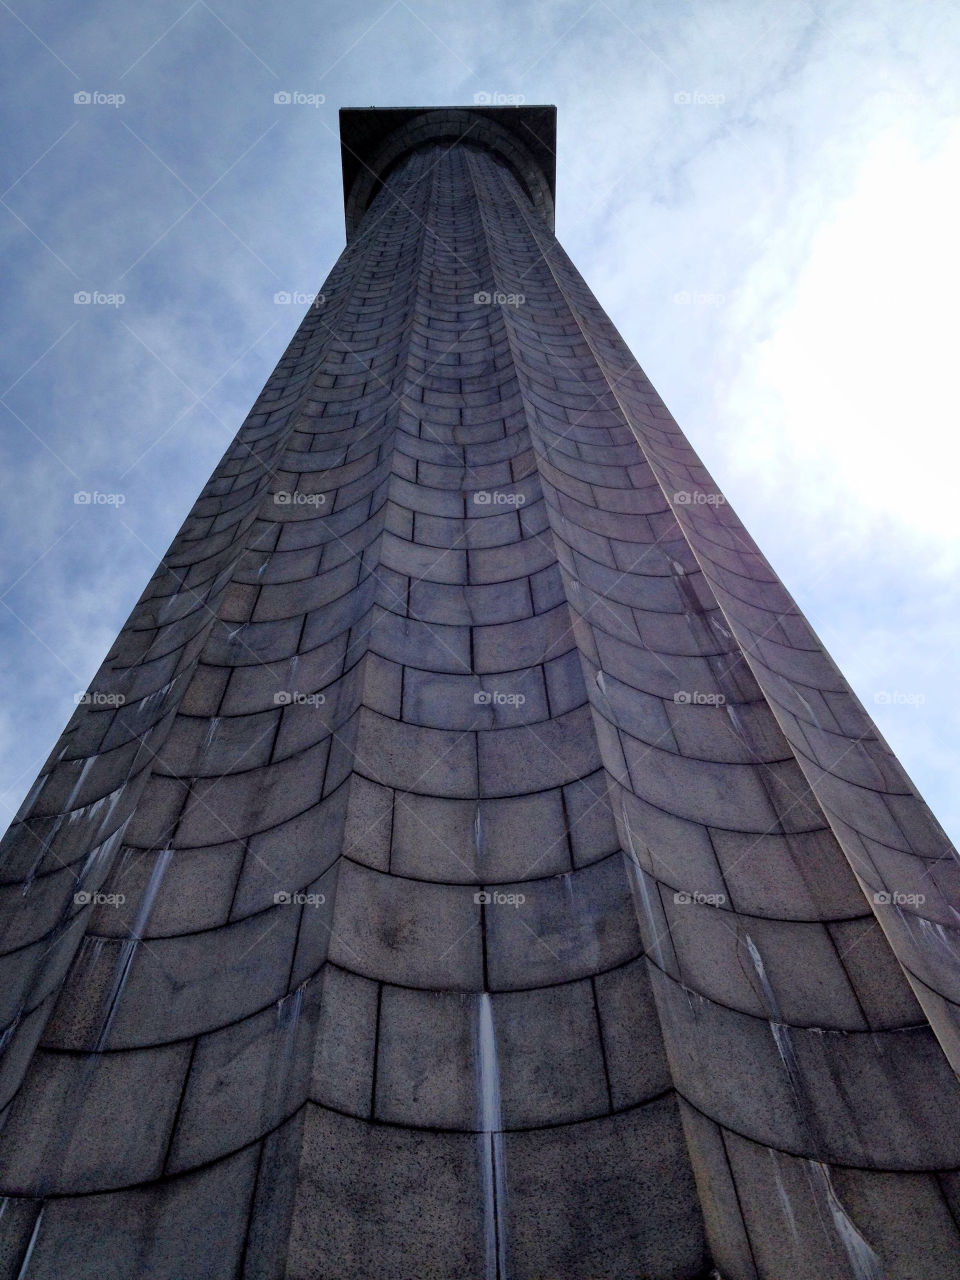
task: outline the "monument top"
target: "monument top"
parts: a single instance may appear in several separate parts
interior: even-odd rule
[[[356,232],[363,215],[391,169],[410,151],[434,141],[465,142],[494,151],[511,169],[553,230],[556,171],[556,107],[550,105],[496,106],[474,105],[461,107],[343,108],[339,113],[346,230],[348,242]]]

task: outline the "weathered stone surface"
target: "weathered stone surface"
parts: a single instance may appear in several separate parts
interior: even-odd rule
[[[93,681],[6,839],[0,869],[0,1107],[10,1102],[0,1137],[0,1267],[13,1280],[68,1276],[201,1280],[449,1280],[702,1280],[715,1266],[726,1280],[944,1280],[956,1271],[960,1135],[960,979],[957,860],[904,774],[553,236],[552,113],[546,108],[408,109],[344,117],[349,243]]]

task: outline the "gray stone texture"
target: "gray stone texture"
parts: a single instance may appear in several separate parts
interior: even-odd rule
[[[553,236],[548,109],[353,112],[345,122],[348,245],[93,681],[0,849],[0,1109],[0,1278],[142,1276],[162,1280],[461,1280],[698,1280],[716,1267],[725,1280],[947,1280],[960,1257],[960,940],[956,857],[896,761]]]

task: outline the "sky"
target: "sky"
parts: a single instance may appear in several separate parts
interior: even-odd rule
[[[0,630],[4,696],[0,705],[0,828],[14,813],[159,560],[282,352],[306,307],[274,301],[276,293],[316,293],[345,243],[336,112],[343,106],[469,105],[478,99],[558,105],[557,235],[955,842],[960,836],[960,695],[956,659],[960,599],[957,518],[960,451],[955,374],[960,348],[960,245],[956,231],[960,165],[960,7],[951,0],[703,0],[491,0],[362,0],[269,6],[249,0],[88,0],[0,0],[0,42],[6,126],[0,145],[0,247],[4,268],[4,340],[0,354]]]

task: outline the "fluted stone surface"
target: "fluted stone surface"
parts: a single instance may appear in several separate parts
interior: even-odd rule
[[[960,1259],[960,1158],[957,861],[922,801],[554,238],[549,181],[494,116],[445,110],[406,120],[349,201],[350,243],[123,630],[3,843],[1,1262],[3,1276],[355,1280],[416,1277],[693,1280],[717,1270],[727,1280],[949,1280]]]

